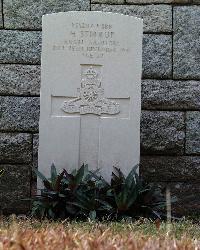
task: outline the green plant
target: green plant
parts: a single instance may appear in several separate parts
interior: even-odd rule
[[[135,166],[130,172],[126,178],[120,170],[120,169],[114,167],[114,172],[112,173],[111,186],[110,194],[113,195],[112,199],[112,203],[116,210],[118,214],[122,216],[124,215],[132,217],[143,216],[147,217],[149,216],[160,217],[161,212],[160,209],[165,207],[165,197],[162,190],[154,185],[151,185],[147,183],[137,174],[137,170],[138,166]]]
[[[0,178],[4,173],[4,169],[0,169]]]
[[[66,214],[65,215],[65,210],[63,210],[63,206],[65,206],[65,202],[63,198],[65,198],[64,188],[63,177],[65,173],[63,171],[59,174],[58,175],[55,167],[52,163],[51,170],[51,176],[48,180],[42,173],[35,169],[35,171],[39,178],[43,181],[44,187],[45,188],[41,190],[41,195],[37,195],[35,198],[33,203],[32,214],[42,218],[46,217],[54,219],[57,218],[65,218]]]
[[[43,181],[44,187],[41,191],[41,195],[35,197],[33,202],[32,215],[43,218],[45,217],[54,219],[73,218],[82,218],[101,219],[105,218],[116,219],[120,219],[126,217],[130,217],[135,218],[140,216],[153,217],[160,217],[160,208],[165,206],[165,200],[161,190],[144,182],[137,174],[137,170],[138,166],[135,166],[125,178],[124,174],[118,168],[114,167],[110,183],[106,182],[103,177],[100,176],[98,171],[89,171],[87,165],[82,165],[80,169],[68,173],[65,169],[58,175],[54,164],[51,167],[51,176],[48,180],[43,174],[36,170],[35,171],[39,178]]]
[[[48,179],[41,173],[37,170],[35,171],[39,178],[43,181],[44,187],[41,191],[41,195],[36,197],[35,201],[33,203],[32,215],[37,215],[40,217],[46,217],[55,219],[56,218],[65,218],[68,216],[72,216],[72,214],[76,214],[76,210],[74,205],[72,203],[75,199],[75,194],[77,189],[80,184],[84,179],[87,174],[87,166],[82,166],[78,171],[76,170],[69,174],[65,169],[58,175],[55,167],[52,163],[51,170],[51,177]],[[70,204],[66,201],[70,200]]]

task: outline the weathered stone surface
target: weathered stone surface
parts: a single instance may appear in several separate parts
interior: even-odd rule
[[[0,193],[0,206],[4,213],[23,213],[27,212],[29,208],[28,203],[27,201],[23,201],[22,199],[31,197],[30,196],[30,179],[31,173],[30,169],[31,169],[29,165],[8,165],[4,164],[6,165],[0,165],[0,169],[4,169],[5,173],[1,177],[0,188],[1,192]]]
[[[2,30],[0,33],[0,63],[26,63],[35,64],[40,63],[41,40],[41,32],[39,31],[18,31],[6,30]]]
[[[27,97],[1,96],[0,99],[0,126],[1,130],[6,131],[38,131],[39,109],[39,97]]]
[[[89,3],[91,2],[88,0],[53,0],[55,1],[49,0],[11,0],[13,1],[8,0],[4,0],[4,19],[5,27],[11,29],[41,29],[42,18],[42,14],[57,12],[61,12],[75,10],[89,10],[90,6]]]
[[[39,134],[34,134],[33,137],[33,168],[37,168],[38,166],[38,153],[39,139]]]
[[[22,28],[29,29],[37,29],[41,27],[41,19],[42,15],[41,6],[41,0],[11,0],[13,1],[8,0],[4,0],[4,22],[5,28],[13,29],[17,28],[24,29]]]
[[[168,32],[172,31],[172,7],[168,5],[146,5],[142,6],[136,5],[106,5],[96,4],[91,6],[92,10],[109,12],[120,13],[127,15],[143,18],[144,22],[144,32]]]
[[[31,185],[31,195],[32,197],[38,194],[37,183],[37,178],[36,180],[34,176],[34,179],[32,176]]]
[[[179,110],[185,109],[188,110],[200,110],[200,81],[182,81],[162,80],[142,80],[142,108],[146,109]]]
[[[172,74],[172,40],[171,35],[152,35],[148,34],[150,35],[144,35],[143,44],[143,77],[146,78],[170,78]]]
[[[125,0],[91,0],[91,3],[108,4],[124,4],[125,2]]]
[[[42,12],[43,14],[52,13],[62,12],[73,11],[85,11],[90,10],[90,0],[53,0],[55,1],[49,0],[42,0]]]
[[[32,137],[30,134],[22,133],[0,133],[0,161],[6,163],[28,163],[32,161]]]
[[[0,28],[3,27],[3,23],[2,10],[2,0],[0,0]]]
[[[189,154],[200,154],[200,112],[196,111],[192,112],[187,112],[186,117],[186,153]]]
[[[40,91],[40,66],[34,65],[19,65],[15,64],[11,65],[6,65],[2,64],[1,66],[0,64],[0,95],[39,95]]]
[[[152,4],[163,3],[161,4],[166,3],[188,3],[192,0],[126,0],[127,3],[132,4],[138,4],[136,3],[141,4],[145,4],[150,3]]]
[[[200,157],[196,157],[182,156],[178,157],[172,156],[142,156],[141,159],[140,169],[140,173],[142,177],[150,181],[156,182],[161,181],[175,182],[182,181],[198,181],[200,177]]]
[[[173,210],[176,212],[182,215],[185,215],[190,214],[194,216],[195,214],[199,214],[200,204],[200,184],[198,183],[191,182],[189,183],[174,183],[170,184],[172,195],[173,196],[174,194],[177,198],[177,202],[173,205],[172,206],[172,212]]]
[[[181,215],[183,216],[190,215],[194,216],[198,214],[199,216],[200,206],[200,183],[196,182],[196,183],[192,181],[193,182],[180,182],[164,183],[160,183],[160,187],[165,187],[168,185],[170,188],[172,198],[173,197],[177,197],[177,202],[173,203],[172,204],[172,213],[175,214]]]
[[[143,111],[142,115],[141,124],[141,154],[166,154],[179,155],[183,154],[184,150],[184,140],[185,136],[184,129],[184,112],[156,111]]]
[[[199,40],[200,34],[200,6],[180,6],[174,8],[174,50],[173,54],[174,61],[173,59],[174,65],[174,79],[186,79],[190,78],[195,79],[200,79],[200,58],[199,54],[200,46]]]

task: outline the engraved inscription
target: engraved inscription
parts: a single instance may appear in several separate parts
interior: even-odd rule
[[[66,34],[66,38],[62,42],[53,44],[52,48],[54,52],[55,51],[68,51],[74,53],[81,53],[83,57],[92,58],[103,58],[107,54],[120,53],[127,54],[130,52],[130,48],[121,44],[116,33],[115,28],[112,24],[100,23],[77,23],[71,22],[71,30]]]
[[[81,83],[81,87],[79,88],[78,89],[78,97],[72,100],[64,102],[61,107],[62,110],[67,113],[93,114],[99,115],[103,114],[107,114],[114,115],[119,113],[120,111],[120,104],[113,101],[111,101],[104,97],[104,89],[102,88],[101,67],[103,66],[97,65],[82,65]]]

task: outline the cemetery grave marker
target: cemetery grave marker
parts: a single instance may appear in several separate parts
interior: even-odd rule
[[[60,171],[64,168],[71,169],[78,168],[83,163],[87,163],[90,169],[100,168],[102,174],[106,179],[110,178],[113,166],[119,167],[124,173],[128,173],[133,166],[139,163],[140,151],[140,124],[141,102],[142,40],[142,20],[134,17],[118,14],[98,12],[68,12],[43,16],[42,74],[40,123],[39,134],[39,170],[47,176],[49,172],[49,168],[53,162]]]

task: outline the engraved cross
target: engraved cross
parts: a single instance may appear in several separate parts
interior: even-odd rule
[[[101,120],[111,118],[125,119],[129,118],[129,103],[130,99],[129,97],[113,98],[106,98],[104,95],[104,89],[102,88],[101,77],[101,65],[82,65],[81,86],[78,90],[78,96],[68,100],[63,100],[66,97],[63,97],[60,107],[60,111],[66,114],[67,117],[71,118],[75,117],[80,117],[79,156],[79,166],[83,163],[88,163],[93,169],[99,167],[99,160],[100,140],[101,134],[100,130],[101,126]],[[52,110],[58,109],[59,107],[56,101],[53,104]],[[52,115],[59,117],[56,113]],[[52,97],[55,98],[60,98],[58,97]]]

